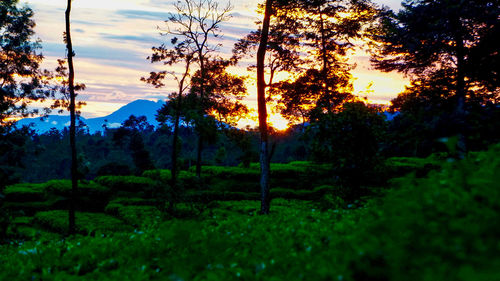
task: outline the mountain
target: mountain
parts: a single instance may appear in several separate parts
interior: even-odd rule
[[[80,116],[80,120],[86,124],[89,128],[90,133],[103,130],[102,126],[105,124],[111,128],[120,126],[130,115],[139,116],[146,116],[149,124],[156,126],[158,126],[155,115],[164,103],[162,100],[157,102],[146,100],[137,100],[124,106],[107,116],[87,119]],[[65,127],[69,126],[70,119],[69,115],[50,115],[42,120],[39,118],[26,118],[22,119],[17,122],[18,126],[33,124],[33,128],[39,133],[43,133],[49,131],[52,127],[61,130]]]

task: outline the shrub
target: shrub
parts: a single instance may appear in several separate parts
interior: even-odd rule
[[[144,227],[148,225],[151,225],[155,222],[160,220],[161,214],[159,210],[155,206],[139,205],[124,205],[117,203],[110,203],[106,208],[105,212],[121,219],[127,223],[135,227]]]
[[[17,184],[6,187],[4,191],[5,200],[11,202],[26,202],[41,201],[45,200],[45,184],[38,184],[20,183],[22,184]]]
[[[400,177],[413,172],[419,177],[425,176],[432,170],[437,170],[441,167],[441,163],[446,159],[447,154],[439,153],[435,153],[426,158],[408,157],[393,157],[389,158],[385,161],[386,171],[391,178]]]
[[[5,208],[9,210],[22,212],[25,215],[31,216],[40,211],[45,211],[59,209],[67,209],[67,205],[68,203],[67,199],[59,197],[53,197],[45,201],[23,202],[5,202]]]
[[[109,192],[110,188],[100,185],[95,182],[91,181],[89,182],[78,182],[78,194],[81,196],[85,196],[94,197],[97,199],[102,196],[106,196]],[[45,183],[45,190],[48,194],[61,196],[68,197],[71,195],[72,185],[71,180],[52,180]]]
[[[328,193],[332,193],[336,191],[334,187],[326,185],[317,187],[312,190],[298,190],[282,188],[272,188],[270,192],[271,192],[271,197],[274,198],[295,199],[304,200],[313,200],[317,201],[318,200]]]
[[[109,175],[114,176],[124,176],[131,175],[132,173],[131,168],[127,165],[122,164],[113,162],[102,165],[96,172],[97,176],[105,176]]]
[[[123,221],[108,215],[97,213],[92,213],[76,212],[76,229],[78,233],[87,234],[98,232],[108,232],[106,233],[125,231],[129,231],[132,229],[123,223]],[[68,212],[61,210],[53,210],[55,211],[38,212],[34,217],[34,223],[38,224],[43,227],[62,234],[68,232]]]
[[[214,201],[230,201],[237,200],[235,201],[248,200],[257,200],[261,197],[259,193],[251,192],[238,192],[216,191],[196,191],[192,192],[189,192],[186,196],[187,201],[200,202],[206,202],[206,203]]]
[[[114,191],[140,192],[147,192],[153,190],[155,187],[155,183],[152,179],[144,177],[130,176],[102,176],[95,179],[95,181],[99,184],[107,187]]]
[[[198,187],[198,180],[195,173],[188,171],[179,171],[178,179],[178,184],[184,188],[189,189]],[[162,183],[167,183],[169,184],[172,178],[171,171],[169,170],[148,170],[143,173],[143,177],[146,177]]]
[[[329,210],[343,209],[346,205],[344,201],[341,197],[330,194],[324,194],[319,201],[319,205],[320,209],[324,211]]]

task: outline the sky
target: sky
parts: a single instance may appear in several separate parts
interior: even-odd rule
[[[157,89],[140,81],[141,77],[148,76],[148,72],[161,70],[159,65],[150,63],[146,58],[151,54],[151,47],[162,45],[164,38],[159,33],[158,27],[165,27],[164,21],[172,10],[173,0],[73,0],[72,21],[72,35],[74,48],[76,53],[75,62],[76,80],[87,85],[86,89],[77,97],[88,104],[82,109],[82,115],[87,118],[104,116],[137,99],[147,99],[152,100],[165,99],[175,88],[175,83],[169,83],[165,88]],[[66,7],[66,0],[23,0],[35,11],[36,36],[42,40],[42,51],[45,58],[42,67],[55,70],[57,59],[65,57],[65,47],[62,39],[64,28],[64,14]],[[353,71],[355,94],[366,96],[373,102],[387,103],[403,90],[408,81],[397,73],[382,73],[372,69],[367,55],[357,51],[350,59],[357,64],[357,68]],[[236,41],[257,28],[255,21],[260,18],[256,11],[259,0],[232,0],[232,18],[220,26],[223,34],[221,52],[228,55]],[[249,96],[245,101],[250,108],[256,108],[256,85],[251,83],[248,86]],[[385,5],[397,10],[400,6],[400,0],[374,0],[378,5]],[[273,115],[270,121],[277,127],[284,126],[284,122],[277,116]],[[372,85],[367,92],[367,86]]]

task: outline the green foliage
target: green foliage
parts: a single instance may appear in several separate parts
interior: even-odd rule
[[[76,212],[76,227],[77,233],[84,234],[89,234],[98,232],[107,233],[123,231],[129,231],[132,229],[123,223],[123,221],[108,215],[97,213],[92,213]],[[67,232],[68,228],[68,212],[61,210],[55,210],[53,211],[38,212],[34,217],[34,223],[35,223],[47,229],[63,234]]]
[[[282,188],[271,188],[271,198],[297,199],[304,200],[318,200],[322,198],[326,194],[333,194],[338,190],[331,186],[321,186],[315,188],[312,190],[298,190]]]
[[[313,157],[316,161],[332,164],[332,171],[335,176],[339,177],[339,182],[352,188],[352,192],[351,196],[355,197],[359,196],[359,186],[366,184],[380,184],[377,174],[377,170],[382,163],[380,151],[380,144],[384,136],[386,123],[378,108],[374,107],[368,106],[361,102],[352,102],[344,104],[339,112],[321,115],[316,123],[309,127],[309,134],[312,140],[312,149]]]
[[[271,163],[271,186],[278,187],[283,185],[296,190],[305,189],[311,189],[315,186],[328,183],[330,180],[329,174],[332,166],[328,164],[316,164],[304,161],[300,162],[298,161],[286,164],[276,163]],[[203,177],[206,183],[210,186],[211,190],[221,191],[244,192],[259,192],[260,168],[259,163],[252,163],[249,168],[240,167],[206,166],[203,167]]]
[[[257,216],[259,201],[220,202],[207,211],[202,220],[173,220],[154,225],[142,231],[115,234],[111,236],[78,237],[62,241],[56,240],[45,243],[30,242],[18,245],[0,248],[0,280],[25,280],[33,277],[48,280],[63,278],[70,281],[73,275],[79,280],[107,280],[126,276],[130,280],[170,279],[195,280],[234,280],[240,278],[246,280],[395,280],[471,280],[486,281],[499,279],[498,268],[500,264],[498,238],[500,227],[493,222],[500,220],[500,192],[498,185],[500,170],[500,144],[487,152],[473,153],[465,161],[445,163],[442,170],[431,172],[428,177],[419,179],[409,176],[394,181],[395,188],[387,191],[385,197],[369,200],[363,208],[342,210],[344,203],[329,192],[322,199],[324,212],[319,211],[310,203],[278,199],[273,200],[273,208],[269,216]],[[37,215],[36,220],[47,221],[46,225],[59,225],[54,218],[59,216],[62,223],[65,212],[49,212]],[[142,206],[122,211],[131,217],[142,208],[142,214],[148,213]],[[100,229],[94,225],[86,229]],[[105,219],[93,218],[93,222]]]
[[[386,159],[385,163],[386,173],[392,177],[404,176],[409,173],[414,172],[419,177],[427,175],[428,172],[439,169],[444,161],[446,160],[448,155],[445,153],[435,153],[425,158],[409,157],[393,157]]]
[[[5,196],[5,200],[11,202],[20,202],[43,201],[45,198],[45,192],[46,184],[34,184],[20,183],[22,184],[17,184],[6,187],[4,191]]]
[[[110,188],[100,185],[95,182],[91,181],[89,182],[80,182],[78,185],[78,191],[79,195],[84,196],[89,196],[93,197],[106,196],[110,192]],[[50,194],[63,196],[65,197],[69,197],[71,193],[72,186],[71,185],[71,180],[51,180],[44,184],[46,193]]]
[[[104,176],[108,175],[121,176],[125,176],[133,174],[129,166],[119,163],[114,162],[110,162],[101,166],[96,172],[97,176]]]
[[[197,179],[196,175],[192,169],[188,171],[179,171],[177,179],[179,185],[185,188],[195,188],[197,185]],[[171,179],[172,179],[171,170],[161,169],[163,170],[149,170],[144,172],[142,176],[148,178],[152,179],[155,181],[163,183],[170,183]]]
[[[5,191],[6,193],[6,208],[13,210],[20,210],[28,214],[32,214],[37,211],[41,211],[55,209],[66,209],[71,192],[71,180],[52,180],[45,183],[35,184],[25,183],[8,186]],[[80,210],[95,211],[102,211],[107,203],[110,195],[110,189],[91,181],[89,182],[80,182],[78,190],[78,207]]]
[[[155,201],[147,200],[136,198],[126,199],[124,198],[111,201],[106,207],[105,210],[106,213],[114,216],[119,218],[127,223],[136,227],[145,227],[153,224],[161,218],[161,214],[157,207],[155,206],[156,202]]]
[[[154,189],[156,183],[152,179],[144,177],[132,176],[102,176],[95,179],[95,181],[99,184],[109,188],[114,191],[140,192],[149,191]]]

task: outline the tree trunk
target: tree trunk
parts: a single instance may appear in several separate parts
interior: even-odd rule
[[[200,82],[200,110],[199,114],[200,114],[199,118],[203,118],[204,116],[204,95],[205,73],[205,68],[204,63],[203,48],[201,48],[199,52],[200,66],[201,77]],[[202,131],[199,127],[198,130],[198,144],[197,153],[196,174],[198,179],[202,178],[201,177],[202,163],[203,138],[203,134]]]
[[[265,59],[267,48],[269,33],[271,13],[272,13],[272,0],[267,0],[266,5],[260,41],[257,56],[257,84],[258,104],[259,124],[259,128],[261,136],[260,155],[261,177],[260,181],[261,191],[261,214],[269,214],[270,208],[270,199],[269,184],[270,170],[268,140],[267,108],[266,103],[266,98],[265,67]]]
[[[202,164],[202,157],[203,143],[203,139],[201,131],[199,134],[197,152],[197,156],[196,171],[196,175],[199,180],[201,178]]]
[[[69,227],[68,232],[70,235],[75,234],[76,230],[75,215],[76,204],[78,188],[77,161],[76,134],[76,110],[74,82],[74,71],[73,58],[74,54],[72,44],[70,26],[71,0],[68,0],[67,5],[67,9],[65,14],[66,28],[66,40],[69,72],[69,76],[68,83],[69,81],[70,103],[70,136],[71,158],[71,177],[72,187],[69,208]]]
[[[458,129],[457,156],[460,160],[461,159],[465,158],[467,152],[466,143],[466,129],[467,127],[465,102],[466,98],[466,86],[464,69],[465,67],[465,49],[463,40],[462,29],[463,29],[460,20],[457,15],[456,24],[456,35],[455,33],[456,47],[457,64],[456,73],[456,93],[457,97],[456,114]]]
[[[171,154],[172,160],[172,167],[171,172],[172,176],[171,181],[171,186],[174,191],[176,189],[177,181],[178,167],[177,163],[178,155],[178,135],[180,119],[180,110],[181,104],[182,94],[179,94],[178,99],[178,103],[176,107],[174,126],[173,137],[173,141],[172,156]]]

